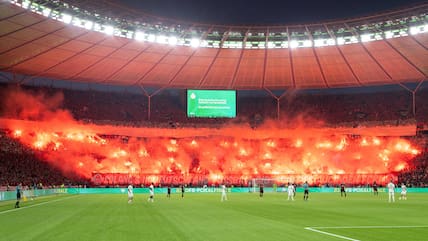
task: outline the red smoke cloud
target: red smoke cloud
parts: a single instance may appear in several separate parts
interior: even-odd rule
[[[8,91],[5,116],[22,121],[2,120],[3,124],[11,131],[11,135],[24,144],[40,152],[49,163],[60,168],[66,173],[73,172],[90,179],[95,173],[122,173],[139,177],[150,176],[173,175],[187,177],[196,175],[205,177],[211,182],[220,182],[229,176],[236,177],[241,180],[248,180],[254,177],[274,177],[280,182],[309,180],[314,183],[333,182],[361,183],[376,181],[383,182],[386,177],[406,168],[412,158],[420,152],[405,139],[393,137],[377,137],[373,136],[357,137],[341,134],[339,130],[313,129],[302,126],[295,129],[282,129],[279,123],[274,122],[255,130],[245,127],[229,126],[219,130],[191,129],[129,128],[124,127],[87,125],[76,122],[68,111],[60,109],[63,97],[60,93],[49,96],[39,93],[26,93],[21,90]],[[116,136],[107,138],[110,133]]]
[[[6,94],[3,100],[3,115],[4,117],[28,120],[43,120],[56,121],[64,120],[69,121],[73,120],[72,116],[69,111],[60,109],[64,98],[62,92],[56,92],[52,95],[47,95],[43,92],[40,91],[36,92],[25,92],[17,87],[9,87],[5,92]]]

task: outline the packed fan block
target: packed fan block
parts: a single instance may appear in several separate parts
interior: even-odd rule
[[[313,184],[332,183],[340,183],[365,184],[373,182],[384,183],[409,166],[409,162],[420,152],[406,139],[387,137],[369,137],[342,135],[333,135],[321,132],[315,133],[309,129],[299,129],[298,134],[294,131],[277,130],[283,133],[281,138],[257,138],[252,129],[247,129],[248,133],[242,133],[243,129],[239,129],[240,135],[234,135],[231,131],[230,136],[206,136],[202,133],[195,137],[167,138],[168,134],[174,135],[172,129],[154,129],[160,137],[135,137],[111,135],[100,135],[81,125],[68,124],[58,124],[54,132],[40,123],[32,126],[23,126],[10,132],[10,135],[32,149],[50,163],[62,169],[65,173],[72,172],[92,180],[97,185],[111,185],[131,183],[138,184],[153,182],[167,184],[191,183],[196,185],[226,182],[237,185],[247,185],[252,178],[268,177],[277,179],[278,184],[290,182],[299,182],[309,181]],[[105,133],[114,133],[118,127],[103,126]],[[263,132],[262,128],[256,132]]]

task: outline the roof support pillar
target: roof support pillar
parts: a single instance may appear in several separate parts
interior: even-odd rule
[[[154,92],[150,94],[142,85],[138,85],[142,91],[143,93],[147,98],[148,99],[147,120],[150,120],[151,118],[151,97],[152,97],[162,91],[166,87],[163,87],[154,91]]]
[[[399,83],[399,84],[401,87],[408,91],[412,94],[412,109],[413,117],[417,118],[416,117],[416,93],[425,80],[423,78],[418,84],[414,90],[411,89],[404,85],[405,84]]]
[[[276,102],[277,116],[277,120],[281,119],[280,118],[280,101],[283,96],[285,96],[286,92],[286,90],[284,90],[284,92],[279,96],[278,96],[272,92],[272,91],[267,88],[264,88],[266,91],[268,93],[275,99],[277,103]]]

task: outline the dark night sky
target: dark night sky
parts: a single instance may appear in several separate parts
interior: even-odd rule
[[[368,15],[382,11],[388,10],[425,2],[428,1],[414,0],[338,0],[334,1],[330,0],[261,0],[257,1],[251,0],[154,0],[114,0],[124,5],[152,14],[163,17],[201,23],[230,24],[236,25],[243,24],[254,24],[258,25],[279,24],[308,23],[318,22],[324,20],[341,19]]]

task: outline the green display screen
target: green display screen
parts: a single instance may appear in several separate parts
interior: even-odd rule
[[[231,118],[236,117],[236,91],[232,90],[192,90],[188,89],[187,92],[187,117],[198,117],[213,118],[220,117]]]

